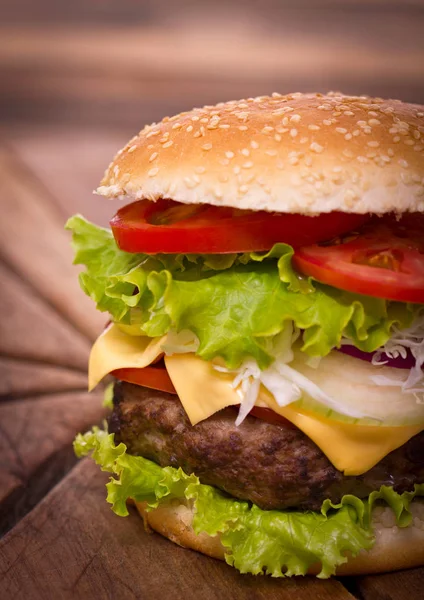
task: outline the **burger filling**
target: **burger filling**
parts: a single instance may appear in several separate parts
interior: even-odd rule
[[[83,289],[113,321],[95,343],[90,360],[90,389],[110,373],[123,382],[115,386],[114,407],[107,432],[95,428],[74,442],[78,455],[89,454],[114,477],[108,485],[108,498],[117,514],[126,515],[128,498],[147,503],[151,509],[176,499],[195,507],[194,530],[221,536],[229,562],[245,573],[304,574],[313,563],[322,563],[321,577],[329,576],[346,558],[372,546],[371,513],[377,503],[387,503],[393,510],[398,526],[411,524],[410,502],[424,493],[424,374],[424,216],[382,216],[333,214],[310,217],[201,206],[188,206],[165,200],[154,203],[143,200],[121,209],[111,223],[113,234],[76,216],[67,223],[73,234],[76,262],[86,267],[79,277]]]

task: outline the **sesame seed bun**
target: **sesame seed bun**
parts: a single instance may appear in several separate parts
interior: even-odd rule
[[[393,512],[388,507],[378,507],[373,514],[373,527],[376,538],[376,542],[370,551],[361,551],[359,555],[354,558],[348,556],[348,561],[337,568],[336,575],[359,575],[392,571],[424,565],[424,501],[415,499],[411,505],[413,521],[409,527],[399,529],[395,524]],[[192,549],[217,559],[225,560],[225,549],[220,542],[219,535],[212,537],[204,533],[196,535],[192,527],[193,511],[192,506],[174,500],[170,503],[150,511],[146,511],[146,503],[135,503],[138,511],[142,517],[147,529],[151,528],[180,546]],[[318,574],[320,570],[320,565],[315,565],[307,572],[312,575]]]
[[[169,198],[187,204],[206,204],[285,213],[317,214],[338,210],[354,213],[375,213],[424,211],[424,107],[393,100],[348,96],[332,93],[327,95],[313,94],[275,95],[217,104],[183,113],[146,127],[119,152],[107,170],[97,193],[104,196],[124,198],[128,200]]]

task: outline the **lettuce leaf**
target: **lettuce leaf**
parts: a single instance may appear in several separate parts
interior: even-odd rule
[[[226,561],[243,573],[266,574],[278,577],[306,574],[310,566],[318,563],[322,567],[317,577],[326,578],[335,573],[335,568],[347,561],[346,551],[355,556],[362,550],[369,550],[373,545],[375,540],[371,527],[371,514],[376,503],[384,502],[393,510],[398,526],[405,527],[411,523],[412,517],[409,506],[415,496],[424,496],[424,484],[416,485],[414,491],[397,494],[391,487],[383,486],[365,500],[349,495],[344,496],[339,504],[333,504],[327,499],[323,504],[320,512],[276,511],[265,511],[255,505],[229,497],[212,487],[200,483],[196,475],[187,475],[182,470],[169,467],[162,468],[145,458],[127,454],[125,444],[114,445],[114,435],[95,427],[90,432],[78,435],[74,442],[75,451],[78,457],[90,455],[102,469],[113,474],[107,486],[107,501],[112,504],[112,511],[121,516],[129,515],[126,504],[128,498],[147,502],[150,510],[176,499],[195,506],[193,527],[196,533],[205,532],[212,536],[220,534],[221,541],[226,550]]]
[[[293,269],[291,263],[293,249],[285,244],[277,244],[267,253],[246,253],[238,255],[149,255],[127,253],[119,250],[110,231],[96,226],[77,215],[68,220],[66,227],[73,231],[74,263],[85,265],[86,269],[80,276],[81,287],[96,303],[99,310],[109,312],[115,322],[131,327],[131,333],[153,337],[162,336],[170,330],[180,331],[186,329],[195,333],[200,342],[197,354],[206,361],[218,356],[223,358],[227,367],[235,369],[248,357],[255,359],[261,369],[268,367],[273,360],[270,341],[284,329],[286,322],[291,321],[302,330],[303,342],[302,350],[312,356],[324,356],[340,344],[342,336],[349,337],[360,350],[372,352],[388,341],[393,324],[403,329],[412,323],[415,309],[411,306],[346,292],[302,278]]]

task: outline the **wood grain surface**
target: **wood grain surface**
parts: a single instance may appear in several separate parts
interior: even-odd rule
[[[101,123],[108,126],[127,124],[136,129],[142,120],[154,121],[169,113],[226,99],[277,92],[342,90],[348,93],[379,95],[424,103],[424,37],[422,33],[424,3],[419,1],[347,0],[248,0],[185,2],[165,0],[137,3],[132,0],[59,3],[49,0],[19,0],[26,7],[18,20],[19,3],[14,2],[3,8],[4,16],[0,21],[0,111],[10,119]]]
[[[141,519],[133,513],[125,519],[113,515],[105,501],[105,476],[87,459],[77,463],[70,445],[75,434],[104,418],[100,392],[89,395],[85,391],[89,346],[105,324],[105,315],[98,314],[79,288],[68,236],[62,225],[76,211],[105,226],[117,205],[91,195],[112,156],[143,124],[194,105],[268,92],[335,88],[424,102],[424,3],[416,0],[402,2],[377,0],[217,1],[171,3],[167,0],[136,3],[131,0],[56,3],[52,0],[17,0],[13,3],[0,3],[0,417],[0,533],[0,599],[158,598],[311,599],[412,600],[423,596],[424,568],[379,576],[323,581],[305,578],[289,580],[242,576],[224,564],[178,547],[155,534],[145,533]]]

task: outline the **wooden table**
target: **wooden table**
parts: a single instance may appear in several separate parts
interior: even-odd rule
[[[288,599],[412,599],[422,597],[424,586],[424,568],[378,576],[322,581],[306,578],[279,580],[263,577],[241,576],[225,564],[178,547],[156,534],[147,534],[139,517],[132,513],[127,519],[114,516],[105,501],[106,475],[86,459],[77,463],[70,445],[75,433],[101,421],[104,415],[99,394],[88,395],[85,390],[87,360],[90,344],[101,329],[105,320],[78,288],[76,267],[71,266],[72,256],[68,233],[63,230],[64,220],[76,210],[104,225],[115,210],[116,204],[90,195],[112,153],[126,141],[122,134],[93,129],[3,128],[0,150],[0,194],[2,205],[0,224],[0,316],[0,526],[5,535],[0,542],[0,598],[54,600],[66,598],[157,599],[271,598]]]

